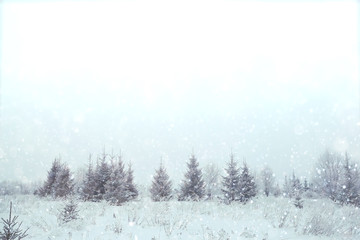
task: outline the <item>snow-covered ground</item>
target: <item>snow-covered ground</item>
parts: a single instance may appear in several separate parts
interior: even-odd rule
[[[261,240],[302,239],[320,240],[339,239],[360,239],[360,213],[358,209],[353,207],[341,207],[328,200],[320,200],[304,199],[304,209],[297,209],[290,200],[285,198],[260,197],[245,205],[238,203],[227,205],[215,201],[195,202],[180,202],[174,201],[157,203],[147,199],[127,203],[122,206],[110,206],[105,202],[97,203],[79,202],[80,219],[62,225],[58,220],[59,212],[64,207],[64,202],[42,199],[31,195],[27,196],[0,196],[0,217],[6,218],[8,216],[9,202],[13,201],[13,211],[23,223],[22,228],[30,227],[28,239],[60,239],[64,240],[73,239],[105,240],[110,239],[234,239],[257,239]]]

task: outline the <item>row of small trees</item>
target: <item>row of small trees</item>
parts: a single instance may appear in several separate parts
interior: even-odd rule
[[[134,182],[133,171],[130,164],[127,171],[120,155],[116,156],[103,153],[97,162],[95,169],[90,161],[84,178],[80,186],[77,191],[83,201],[98,201],[105,200],[116,205],[138,198],[138,191]],[[178,192],[175,196],[171,181],[166,169],[162,163],[155,173],[150,190],[151,197],[153,201],[165,201],[176,197],[180,201],[198,201],[210,196],[209,190],[204,181],[202,171],[195,156],[193,154],[187,164],[187,170]],[[253,177],[250,173],[247,164],[244,162],[242,169],[238,168],[232,155],[222,183],[223,200],[227,202],[237,201],[246,202],[256,195],[256,185]],[[74,182],[67,164],[61,163],[59,159],[55,159],[50,170],[49,169],[47,178],[42,187],[40,187],[35,193],[44,197],[49,196],[55,198],[59,197],[64,198],[75,193],[74,186]],[[216,185],[216,181],[212,184]]]
[[[316,172],[311,184],[305,178],[302,182],[294,173],[290,178],[285,177],[282,189],[275,182],[275,176],[270,167],[265,167],[261,172],[259,182],[256,181],[245,162],[242,167],[238,167],[233,155],[230,155],[230,160],[227,164],[223,176],[214,168],[206,169],[205,182],[202,171],[196,158],[193,154],[187,163],[187,170],[178,190],[174,190],[172,182],[162,162],[154,175],[150,190],[152,201],[165,201],[175,197],[180,201],[188,200],[197,201],[206,198],[213,198],[214,188],[219,190],[215,195],[228,203],[237,201],[245,203],[260,191],[267,196],[272,195],[277,196],[281,195],[291,198],[299,198],[306,192],[308,196],[321,195],[343,204],[360,205],[360,177],[357,165],[351,161],[347,154],[343,155],[326,151],[319,159],[316,165]],[[133,171],[130,164],[126,170],[125,165],[120,155],[107,154],[102,153],[94,168],[90,160],[84,179],[76,191],[84,201],[98,201],[105,200],[113,204],[120,204],[137,198],[138,194],[137,187],[134,183]],[[41,196],[64,197],[74,194],[74,181],[67,166],[56,159],[53,164],[43,185],[37,192]]]
[[[234,201],[239,201],[245,203],[256,195],[256,186],[254,178],[250,173],[249,169],[245,161],[241,169],[237,167],[237,164],[232,154],[227,168],[225,169],[226,173],[221,184],[221,190],[223,194],[222,200],[223,200],[227,203]],[[181,201],[188,200],[197,201],[203,199],[206,195],[206,187],[202,175],[202,171],[199,167],[199,163],[194,155],[192,155],[187,164],[187,171],[180,187],[180,192],[177,199]],[[160,191],[153,191],[160,185],[156,174],[152,186],[152,199],[156,201],[158,199],[157,194]]]
[[[250,173],[249,169],[245,161],[242,168],[238,168],[233,155],[231,155],[227,168],[225,170],[226,173],[221,184],[221,190],[223,195],[222,199],[227,203],[238,201],[245,203],[257,194],[257,188],[254,177]],[[206,197],[211,197],[209,189],[215,185],[216,185],[216,180],[210,178],[208,192],[203,178],[202,171],[199,167],[199,163],[194,155],[192,155],[187,164],[187,169],[182,182],[178,196],[179,201],[189,200],[194,201],[198,201]],[[172,196],[172,184],[166,171],[166,170],[161,163],[159,168],[156,172],[150,190],[152,201],[161,201],[170,199]],[[216,174],[216,172],[210,169],[210,174],[212,173]]]

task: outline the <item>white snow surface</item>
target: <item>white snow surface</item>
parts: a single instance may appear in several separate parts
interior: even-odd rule
[[[228,205],[216,201],[186,202],[171,201],[167,202],[153,202],[148,198],[144,198],[137,201],[128,202],[121,206],[112,206],[105,202],[96,203],[79,201],[80,219],[62,225],[58,219],[59,213],[66,202],[59,200],[42,199],[31,195],[19,195],[17,196],[0,196],[0,217],[8,218],[9,202],[13,201],[13,214],[19,216],[19,221],[23,221],[22,228],[30,227],[28,237],[24,239],[41,239],[45,240],[56,239],[68,240],[73,239],[85,240],[130,239],[201,239],[237,239],[272,240],[305,239],[314,240],[347,239],[360,239],[360,216],[358,208],[338,205],[326,199],[317,200],[305,199],[303,209],[297,209],[289,198],[258,197],[245,205],[240,203],[235,203]]]

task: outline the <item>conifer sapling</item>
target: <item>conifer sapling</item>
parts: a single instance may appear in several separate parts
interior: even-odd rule
[[[67,223],[73,220],[75,220],[79,218],[79,214],[78,205],[74,200],[74,199],[71,198],[66,204],[65,206],[60,213],[60,217],[61,223]]]
[[[25,231],[21,230],[22,221],[21,223],[17,222],[18,216],[16,216],[12,217],[12,202],[10,202],[10,206],[9,217],[8,219],[1,218],[3,223],[3,229],[4,230],[0,231],[0,239],[3,240],[20,240],[24,238],[28,235],[27,232],[29,228],[28,227]]]
[[[202,199],[204,197],[205,193],[205,185],[202,176],[202,172],[200,168],[199,170],[199,164],[197,160],[194,155],[192,155],[189,160],[187,164],[188,168],[187,172],[185,174],[180,191],[180,194],[178,198],[181,201],[187,200],[198,201]]]
[[[157,170],[152,182],[152,185],[150,189],[151,197],[153,201],[166,201],[170,199],[171,197],[171,193],[172,183],[169,179],[169,176],[166,171],[166,170],[161,162],[159,169]]]

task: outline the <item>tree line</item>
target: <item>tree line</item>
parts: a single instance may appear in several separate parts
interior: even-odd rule
[[[258,194],[288,197],[294,199],[295,206],[302,207],[302,197],[327,197],[338,203],[360,206],[360,175],[357,164],[351,160],[348,154],[342,154],[325,151],[319,158],[315,166],[315,170],[311,183],[306,179],[301,180],[293,171],[291,177],[285,177],[282,187],[277,184],[273,172],[269,166],[265,167],[260,173],[260,177],[256,177],[256,174],[251,172],[245,160],[240,168],[232,153],[222,175],[220,170],[212,165],[206,167],[205,178],[195,155],[191,155],[187,163],[187,169],[178,190],[173,188],[173,184],[163,163],[156,169],[149,190],[152,201],[167,201],[174,198],[180,201],[196,201],[217,198],[226,203],[237,202],[246,203]],[[120,205],[125,202],[137,199],[139,195],[138,187],[134,182],[133,170],[130,164],[126,167],[121,155],[108,154],[104,153],[98,158],[95,166],[89,161],[85,175],[79,186],[76,190],[74,180],[68,166],[59,159],[54,160],[43,185],[34,192],[41,197],[64,198],[76,194],[83,200],[96,202],[104,200],[114,205]]]

